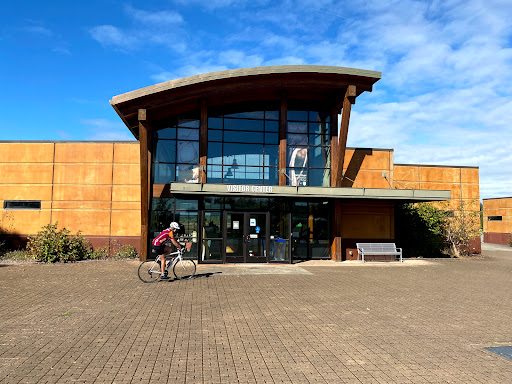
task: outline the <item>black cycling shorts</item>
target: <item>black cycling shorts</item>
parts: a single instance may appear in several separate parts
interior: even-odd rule
[[[164,254],[164,251],[165,247],[166,246],[162,245],[157,246],[152,244],[152,253],[156,255],[160,255]]]

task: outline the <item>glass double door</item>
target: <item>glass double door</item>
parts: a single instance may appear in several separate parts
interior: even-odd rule
[[[270,220],[268,212],[246,212],[224,211],[225,216],[224,221],[225,225],[224,230],[225,247],[224,258],[226,263],[260,263],[268,262],[269,232]]]

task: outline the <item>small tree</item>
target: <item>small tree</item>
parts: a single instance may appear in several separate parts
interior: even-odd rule
[[[447,217],[444,223],[444,236],[450,246],[451,251],[454,256],[467,255],[470,253],[470,242],[471,240],[479,237],[481,233],[480,226],[480,212],[469,210],[466,202],[461,201],[457,209],[453,211],[453,217]]]

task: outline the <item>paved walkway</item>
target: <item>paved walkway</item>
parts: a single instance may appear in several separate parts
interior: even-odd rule
[[[512,345],[512,249],[489,249],[484,247],[485,258],[464,260],[408,260],[404,263],[354,263],[312,262],[289,266],[200,266],[198,279],[144,284],[136,277],[137,262],[100,262],[59,265],[0,265],[0,382],[7,383],[297,383],[512,383],[512,362],[483,348]]]

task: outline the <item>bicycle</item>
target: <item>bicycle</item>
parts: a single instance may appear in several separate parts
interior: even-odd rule
[[[184,259],[183,257],[184,247],[174,252],[167,254],[165,258],[170,257],[170,259],[167,263],[165,270],[167,271],[171,268],[176,279],[181,280],[186,280],[192,278],[196,272],[196,263],[191,259]],[[155,260],[146,260],[141,263],[138,269],[138,278],[145,283],[152,283],[158,280],[161,276],[161,260],[159,255]]]

